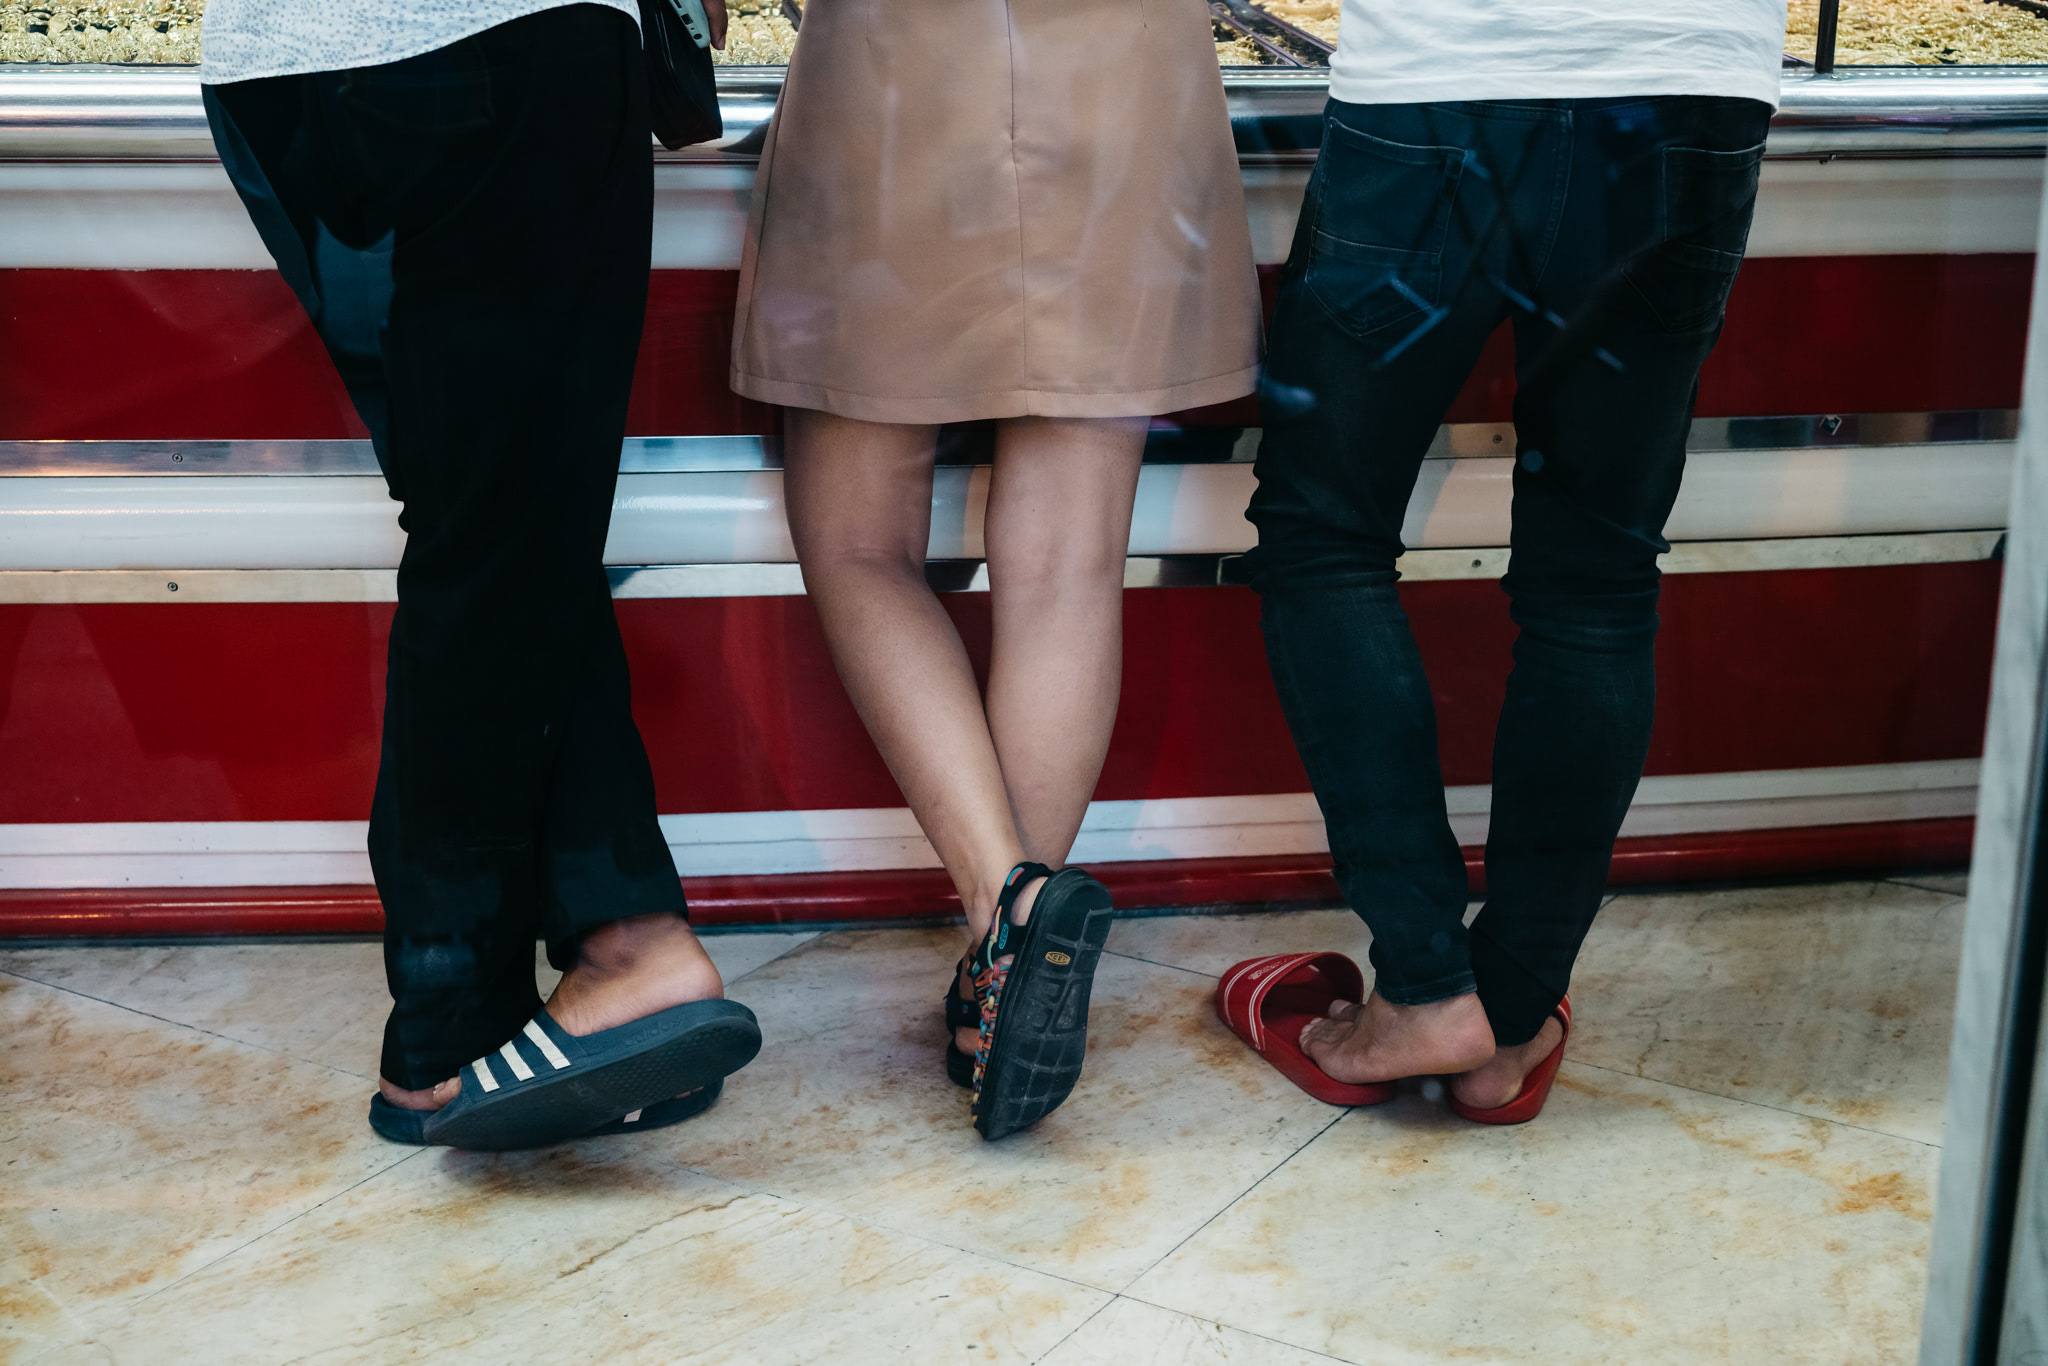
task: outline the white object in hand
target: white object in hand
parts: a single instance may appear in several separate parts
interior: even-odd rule
[[[690,37],[699,48],[709,48],[711,39],[708,16],[701,0],[670,0]]]

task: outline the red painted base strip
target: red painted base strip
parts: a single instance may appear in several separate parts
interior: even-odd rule
[[[374,888],[345,886],[202,889],[0,890],[0,938],[135,938],[301,934],[365,934],[381,932],[383,916]],[[1627,839],[1617,847],[1609,882],[1620,885],[1836,873],[1874,873],[1963,866],[1969,859],[1973,819],[1951,819]],[[941,870],[888,871],[684,879],[694,921],[701,926],[763,926],[898,920],[958,913],[959,902]],[[1342,903],[1326,855],[1129,862],[1096,867],[1122,909],[1195,908],[1273,909]],[[1480,849],[1465,853],[1475,893],[1484,889]]]
[[[0,890],[0,937],[135,938],[301,934],[361,934],[382,932],[384,914],[373,886],[282,887],[227,887],[223,888]]]

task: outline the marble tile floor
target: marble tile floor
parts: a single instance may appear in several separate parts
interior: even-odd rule
[[[655,1135],[587,1140],[542,1153],[490,1156],[394,1147],[363,1125],[383,1007],[378,949],[360,942],[0,948],[0,1362],[568,1361],[755,1363],[979,1362],[1114,1363],[1742,1362],[1903,1363],[1915,1354],[1964,880],[1927,877],[1618,896],[1595,925],[1574,986],[1578,1028],[1557,1092],[1536,1124],[1504,1130],[1463,1124],[1418,1085],[1384,1107],[1344,1112],[1310,1100],[1237,1044],[1209,1010],[1217,973],[1250,954],[1332,946],[1363,959],[1368,936],[1349,911],[1120,920],[1098,979],[1089,1068],[1069,1105],[1028,1135],[986,1146],[968,1128],[964,1096],[943,1079],[938,1003],[958,932],[915,928],[709,937],[732,996],[760,1013],[765,1050],[707,1116]]]

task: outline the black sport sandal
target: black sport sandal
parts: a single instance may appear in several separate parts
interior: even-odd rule
[[[581,1036],[570,1036],[544,1008],[496,1053],[479,1058],[465,1069],[464,1085],[449,1104],[430,1113],[420,1133],[424,1143],[482,1151],[502,1151],[545,1146],[588,1133],[635,1110],[643,1110],[717,1082],[748,1064],[760,1049],[761,1035],[753,1012],[739,1003],[715,998],[676,1005],[622,1025]]]
[[[988,1140],[997,1139],[1034,1125],[1063,1102],[1080,1077],[1085,1053],[1087,1014],[1093,976],[1114,914],[1109,892],[1099,881],[1076,867],[1053,872],[1041,864],[1024,862],[1012,869],[1000,894],[993,924],[973,955],[975,993],[980,1005],[980,1043],[972,1075],[974,1127]],[[1021,889],[1036,878],[1045,878],[1025,924],[1013,924],[1009,914]],[[1010,967],[1000,967],[997,960],[1013,955]]]
[[[709,1109],[718,1098],[723,1086],[723,1078],[688,1094],[657,1102],[589,1130],[583,1137],[640,1132],[668,1127],[694,1117]],[[407,1109],[393,1105],[380,1094],[373,1094],[369,1105],[369,1124],[379,1135],[391,1141],[418,1146],[426,1146],[425,1122],[433,1112]]]

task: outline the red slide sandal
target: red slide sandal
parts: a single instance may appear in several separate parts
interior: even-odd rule
[[[1560,1067],[1569,1038],[1571,1025],[1570,1003],[1567,996],[1553,1009],[1553,1015],[1562,1023],[1564,1035],[1554,1049],[1529,1073],[1515,1098],[1499,1107],[1479,1108],[1460,1103],[1451,1093],[1446,1078],[1446,1094],[1452,1111],[1468,1121],[1497,1125],[1513,1125],[1533,1120],[1543,1108]]]
[[[1238,963],[1222,975],[1214,1003],[1219,1017],[1241,1039],[1291,1081],[1319,1101],[1338,1106],[1365,1106],[1386,1102],[1396,1094],[1396,1083],[1344,1084],[1330,1077],[1300,1049],[1299,1036],[1308,1022],[1325,1017],[1332,1001],[1363,1001],[1365,994],[1363,975],[1355,962],[1337,952],[1263,956]]]

